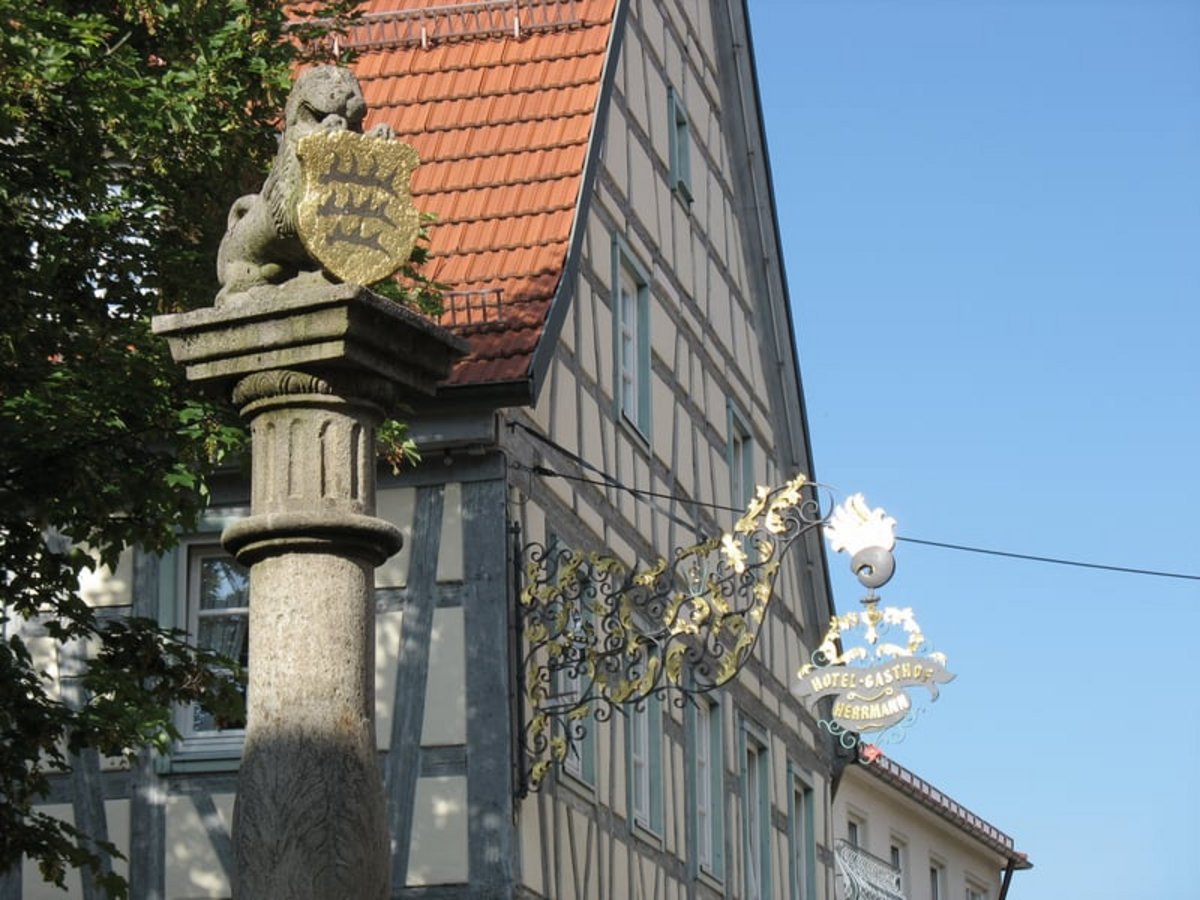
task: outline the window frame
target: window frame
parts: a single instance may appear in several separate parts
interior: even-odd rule
[[[657,697],[647,697],[640,708],[635,704],[626,718],[626,770],[628,818],[631,830],[638,831],[660,838],[663,832],[662,731],[662,713],[661,704]],[[639,756],[641,760],[641,775],[637,770]]]
[[[747,721],[743,721],[740,744],[741,771],[743,867],[743,897],[747,900],[768,900],[772,895],[770,855],[771,845],[770,786],[771,775],[769,749],[765,734]]]
[[[561,771],[582,785],[593,790],[596,784],[595,771],[595,719],[585,723],[582,735],[572,741],[573,752],[568,752],[561,765]],[[583,675],[575,671],[573,675],[567,666],[554,671],[554,689],[557,694],[564,697],[569,694],[577,697],[589,687]],[[553,569],[546,572],[548,577],[557,578],[557,554],[560,549],[570,549],[554,532],[548,531],[544,544]],[[586,583],[581,585],[579,593],[581,601],[588,596],[589,575]],[[584,624],[591,621],[591,610],[585,607],[582,614]],[[591,719],[593,708],[589,702],[587,719]]]
[[[198,610],[194,601],[193,587],[198,587],[198,571],[193,572],[193,559],[232,556],[221,548],[220,534],[224,527],[245,517],[249,509],[226,507],[205,512],[193,533],[181,537],[176,547],[161,558],[158,578],[159,622],[162,627],[184,629],[192,642],[198,638]],[[169,753],[159,758],[157,769],[164,773],[236,771],[240,764],[245,738],[245,728],[227,729],[216,732],[194,733],[190,724],[194,721],[194,704],[179,704],[172,710],[173,722],[181,735],[172,742]],[[249,640],[248,605],[247,607],[247,636]]]
[[[815,793],[811,780],[789,762],[788,770],[789,796],[788,819],[789,874],[792,900],[811,900],[816,897]]]
[[[688,707],[687,721],[692,763],[691,786],[692,818],[695,829],[695,872],[721,882],[724,878],[724,843],[725,827],[724,804],[724,744],[723,711],[719,699],[712,695],[698,695]]]
[[[173,582],[164,596],[169,596],[172,615],[160,617],[164,626],[175,626],[187,632],[188,640],[198,644],[200,619],[204,618],[199,606],[200,569],[205,559],[233,559],[232,555],[223,549],[215,528],[206,528],[201,532],[186,536],[172,552],[173,558],[166,574]],[[193,767],[206,770],[236,768],[241,760],[242,745],[246,743],[246,728],[224,728],[214,731],[195,731],[196,703],[181,703],[173,709],[173,718],[179,733],[170,750],[169,768],[176,771]],[[250,599],[247,582],[247,605],[212,615],[212,619],[225,614],[243,614],[246,618],[246,642],[250,641]]]
[[[949,900],[946,891],[945,875],[946,869],[945,864],[931,857],[929,863],[929,892],[930,900]]]
[[[748,419],[733,400],[729,399],[727,403],[727,463],[730,475],[731,506],[740,509],[745,509],[755,494],[755,456],[754,452],[756,444]]]
[[[889,842],[889,862],[898,870],[902,892],[907,896],[909,892],[909,879],[908,842],[902,837],[892,833]]]
[[[691,147],[690,122],[683,99],[674,87],[668,86],[668,106],[669,182],[672,192],[688,205],[694,201],[691,159]]]
[[[857,849],[867,850],[866,843],[867,830],[865,816],[856,812],[847,812],[847,842]]]
[[[613,328],[613,388],[614,414],[617,420],[629,426],[640,439],[648,443],[650,432],[650,392],[651,370],[649,299],[651,279],[646,268],[619,235],[614,235],[612,253],[611,293]]]

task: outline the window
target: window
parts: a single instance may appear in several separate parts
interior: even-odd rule
[[[967,881],[965,900],[987,900],[987,890],[974,881]]]
[[[744,750],[742,779],[744,847],[745,893],[746,900],[763,900],[771,896],[770,875],[769,761],[766,745],[747,729],[743,730]]]
[[[889,856],[891,865],[897,870],[902,893],[908,894],[907,878],[907,846],[903,840],[893,837],[889,848]]]
[[[947,900],[945,893],[944,876],[944,867],[939,863],[931,862],[929,871],[930,887],[930,900]]]
[[[629,806],[633,824],[656,834],[662,833],[661,712],[659,701],[649,697],[640,709],[635,707],[629,715],[627,725]]]
[[[862,821],[854,816],[848,818],[847,827],[847,840],[853,847],[857,848],[861,847],[864,841],[864,830]]]
[[[585,605],[591,593],[591,582],[581,569],[578,574],[579,584],[570,591],[581,607],[571,609],[566,622],[566,632],[572,643],[571,652],[552,658],[553,692],[550,703],[565,716],[575,712],[573,708],[591,687],[590,677],[579,669],[592,630],[590,610]],[[579,781],[592,786],[595,781],[595,746],[594,723],[590,718],[592,707],[587,703],[587,718],[582,722],[583,732],[573,740],[569,751],[562,763],[563,771]],[[548,576],[557,580],[559,553],[566,549],[557,536],[552,533],[546,539]]]
[[[682,99],[673,88],[668,88],[669,163],[669,181],[671,189],[689,205],[693,198],[690,158],[691,154],[689,124],[685,106]]]
[[[720,706],[710,697],[701,696],[697,700],[691,715],[691,746],[694,763],[694,811],[696,827],[696,858],[700,870],[719,878],[723,872],[723,855],[724,831],[722,719]]]
[[[745,419],[730,402],[728,409],[728,462],[731,480],[731,500],[734,507],[744,509],[753,497],[755,492],[754,465],[754,441]]]
[[[649,299],[648,276],[619,237],[614,242],[613,289],[615,395],[617,416],[630,424],[644,437],[649,436],[650,414],[649,392],[650,382]]]
[[[791,897],[795,900],[808,900],[816,896],[815,863],[814,804],[813,789],[798,775],[794,773],[791,777],[792,791],[789,803],[789,841],[791,888]]]
[[[213,544],[185,543],[182,549],[186,556],[180,572],[183,583],[180,593],[187,630],[199,647],[216,651],[246,666],[249,662],[248,626],[249,600],[249,573],[218,546]],[[181,753],[216,757],[239,754],[244,734],[244,721],[220,721],[193,704],[180,709],[177,722],[182,739]]]
[[[563,770],[577,780],[592,786],[595,780],[594,722],[585,720],[583,733],[572,742],[572,748],[563,761]],[[556,672],[556,691],[555,704],[565,708],[570,707],[581,697],[588,687],[587,680],[575,669],[569,666]]]

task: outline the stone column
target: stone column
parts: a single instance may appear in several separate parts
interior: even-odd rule
[[[404,391],[430,391],[462,349],[459,341],[395,304],[350,285],[306,290],[268,289],[237,304],[155,319],[155,330],[169,337],[173,354],[193,379],[223,385],[252,426],[252,516],[229,527],[222,537],[226,548],[250,568],[250,666],[247,731],[233,824],[235,900],[324,900],[389,897],[390,847],[374,734],[374,568],[401,547],[397,528],[374,517],[375,428]]]

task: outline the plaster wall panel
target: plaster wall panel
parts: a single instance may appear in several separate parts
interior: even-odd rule
[[[597,382],[605,396],[611,409],[614,386],[613,361],[613,322],[610,308],[601,302],[594,305],[594,332],[597,338],[596,345],[598,349],[596,373],[597,373]],[[611,280],[611,273],[604,278],[605,285]]]
[[[735,356],[731,356],[735,348],[733,341],[733,304],[731,304],[727,288],[723,280],[719,276],[713,281],[716,286],[709,298],[708,309],[710,330],[709,337],[715,344],[709,352],[722,355],[728,363],[742,361]],[[707,257],[705,263],[707,269]]]
[[[656,232],[660,213],[657,205],[656,182],[658,175],[650,156],[640,142],[631,139],[629,152],[630,164],[630,185],[629,202],[635,219],[649,229],[652,234]],[[643,253],[642,260],[647,258]]]
[[[22,638],[31,657],[31,668],[36,671],[45,673],[49,683],[48,694],[56,699],[60,696],[59,681],[60,672],[58,658],[60,643],[48,637],[35,637],[23,636]]]
[[[400,588],[406,586],[411,550],[415,496],[415,491],[411,488],[385,488],[377,491],[376,504],[377,516],[392,523],[402,530],[404,542],[400,552],[390,558],[376,569],[375,582],[377,588]]]
[[[677,493],[694,497],[696,493],[696,486],[693,470],[695,430],[691,421],[687,416],[680,414],[680,424],[676,430],[674,450],[675,456],[675,463],[673,471],[678,489]],[[681,509],[689,508],[685,504]]]
[[[597,371],[596,353],[597,349],[594,332],[594,320],[592,288],[582,277],[576,285],[576,300],[572,305],[566,327],[572,328],[578,334],[574,349],[577,365],[585,372],[595,379]]]
[[[698,296],[694,251],[694,243],[692,239],[690,216],[682,204],[672,199],[670,206],[670,215],[672,226],[673,267],[683,293],[693,297]]]
[[[448,482],[444,489],[444,501],[436,579],[438,583],[459,582],[463,581],[464,546],[463,527],[462,485],[458,482]]]
[[[65,891],[43,881],[36,866],[26,860],[22,872],[22,900],[78,900],[83,897],[81,877],[78,870],[68,870],[65,880]],[[70,824],[75,824],[72,806],[68,804],[55,804],[38,807],[39,812]]]
[[[585,286],[580,283],[572,303],[568,306],[559,335],[559,341],[558,352],[565,352],[570,355],[577,355],[578,349],[578,309],[587,301],[579,292]]]
[[[423,746],[461,745],[466,743],[466,673],[463,611],[461,607],[435,609],[430,639],[429,660],[421,741]]]
[[[661,454],[669,454],[676,439],[674,424],[675,418],[676,401],[671,386],[656,373],[651,376],[651,408],[653,412],[650,425],[652,446]]]
[[[544,387],[540,394],[537,404],[531,411],[534,426],[540,431],[547,433],[552,433],[554,420],[554,405],[558,387],[558,369],[556,360],[548,369]]]
[[[126,800],[106,800],[104,804],[106,823],[108,834],[108,840],[114,844],[121,856],[113,859],[113,871],[127,879],[129,875],[130,839],[130,802]]]
[[[705,185],[705,213],[706,233],[712,245],[717,259],[724,263],[727,256],[727,248],[724,238],[726,227],[725,217],[727,210],[726,198],[722,192],[715,174],[712,170],[706,169],[703,174]]]
[[[639,490],[648,491],[652,489],[649,466],[642,454],[635,454],[633,458],[633,483]],[[635,520],[641,533],[651,539],[653,538],[650,519],[650,507],[645,501],[639,500],[634,503],[635,513]],[[669,447],[669,443],[665,445],[656,445],[662,448]]]
[[[185,795],[173,795],[166,799],[166,874],[165,883],[167,899],[189,898],[228,897],[230,892],[229,880],[214,849],[211,838],[191,798]]]
[[[578,439],[577,417],[578,409],[577,385],[574,378],[560,359],[551,364],[552,376],[548,391],[553,412],[552,424],[550,432],[554,440],[571,453],[578,454],[580,450]]]
[[[663,74],[669,83],[681,94],[686,93],[687,76],[685,72],[684,50],[679,45],[677,35],[669,30],[666,41],[665,51],[661,58],[664,69]],[[676,26],[680,27],[681,23],[676,21]]]
[[[605,524],[603,516],[588,501],[582,500],[577,504],[575,511],[580,518],[582,523],[591,533],[598,535],[603,533]]]
[[[605,145],[603,151],[603,163],[613,181],[624,194],[630,191],[629,175],[630,171],[628,121],[625,114],[614,104],[610,106],[605,136]]]
[[[656,204],[656,220],[651,223],[645,223],[647,227],[651,228],[656,240],[656,245],[666,254],[671,246],[673,223],[669,211],[674,201],[672,192],[664,179],[659,178],[655,182]]]
[[[405,614],[399,610],[389,611],[376,615],[376,658],[374,662],[374,691],[376,715],[376,750],[389,750],[391,743],[391,716],[396,702],[396,661],[400,652],[401,628]]]
[[[618,898],[633,900],[640,895],[631,893],[631,886],[629,878],[630,866],[629,849],[622,841],[614,840],[611,845],[612,861],[612,876],[611,895],[614,900]]]
[[[133,549],[126,549],[120,555],[115,571],[107,566],[98,566],[93,569],[85,569],[80,573],[79,584],[79,595],[84,602],[93,607],[108,607],[129,605],[132,601],[131,592],[133,577]]]
[[[617,477],[622,483],[633,486],[635,481],[633,466],[634,453],[630,437],[626,432],[618,437],[617,452]],[[618,506],[623,518],[627,520],[634,520],[636,516],[635,502],[627,491],[620,491],[619,495]],[[620,557],[628,561],[627,557]]]
[[[625,716],[615,715],[609,722],[611,737],[609,744],[610,754],[610,770],[614,774],[609,793],[612,803],[613,812],[620,818],[628,818],[626,771],[626,749]]]
[[[596,401],[586,392],[580,391],[580,398],[578,402],[580,421],[580,428],[582,445],[588,456],[595,454],[602,450],[605,420],[597,406]]]
[[[535,500],[531,499],[526,490],[528,483],[524,477],[518,477],[512,482],[509,494],[510,504],[513,514],[521,529],[520,539],[522,544],[530,542],[546,543],[548,534],[544,512]]]
[[[771,640],[773,648],[772,673],[781,685],[790,686],[791,680],[794,674],[791,664],[791,658],[788,645],[796,640],[795,634],[776,617],[770,616],[773,620]],[[778,597],[772,603],[780,602]]]
[[[650,322],[650,332],[652,339],[652,354],[660,359],[667,369],[674,371],[676,358],[676,346],[679,335],[673,320],[678,304],[669,285],[661,282],[655,289],[653,301],[649,304]]]
[[[413,826],[407,878],[407,886],[464,883],[468,877],[467,830],[467,785],[465,776],[419,778],[413,808]]]
[[[787,729],[794,733],[800,733],[800,722],[799,717],[789,705],[783,704],[781,707],[781,719]]]
[[[630,117],[636,122],[646,123],[648,119],[646,85],[651,73],[647,71],[642,42],[634,29],[627,29],[621,51],[624,73],[624,91]]]
[[[520,861],[521,881],[535,893],[545,897],[546,891],[542,876],[542,868],[543,864],[540,840],[540,824],[539,795],[531,794],[521,802],[519,815],[520,843],[521,854]]]
[[[574,492],[569,482],[564,479],[558,478],[544,478],[540,480],[542,485],[555,495],[565,504],[569,506],[573,505]]]
[[[574,846],[570,849],[575,866],[575,877],[570,890],[581,900],[599,900],[596,880],[597,863],[595,850],[596,846],[596,834],[589,818],[577,811],[568,807],[574,839]]]
[[[629,543],[612,527],[606,527],[603,540],[611,555],[623,562],[626,566],[630,566],[637,560],[637,555]]]
[[[655,58],[660,60],[664,57],[667,39],[666,30],[666,21],[661,10],[655,0],[648,0],[638,5],[638,24],[643,32],[649,53]]]

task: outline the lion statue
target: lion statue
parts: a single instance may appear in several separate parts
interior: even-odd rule
[[[302,137],[320,130],[349,130],[360,134],[367,107],[358,81],[348,69],[328,64],[306,70],[296,81],[285,106],[284,129],[276,156],[260,193],[241,196],[233,203],[217,258],[218,277],[221,287],[216,303],[263,285],[278,285],[303,276],[319,281],[329,280],[319,263],[307,252],[296,230],[296,210],[301,188],[301,173],[296,148]],[[366,135],[387,140],[395,136],[391,127],[379,124]]]

